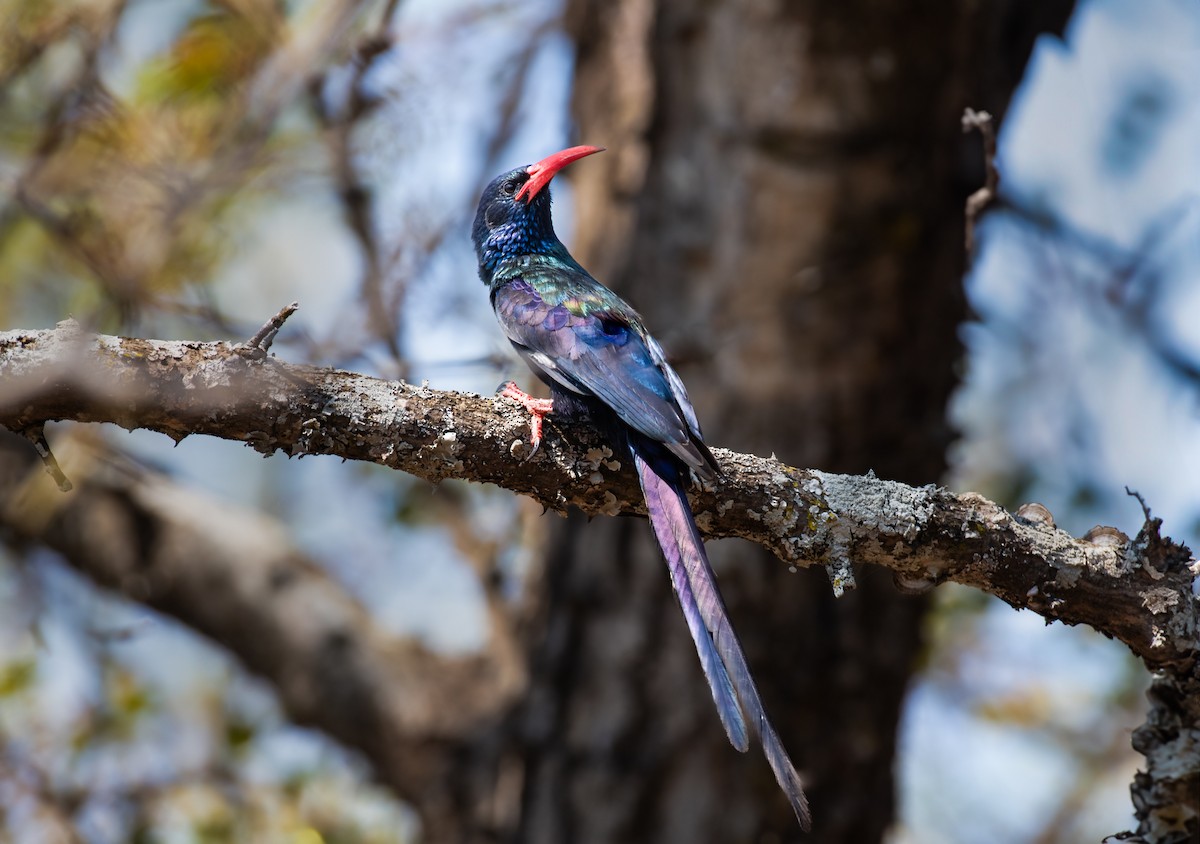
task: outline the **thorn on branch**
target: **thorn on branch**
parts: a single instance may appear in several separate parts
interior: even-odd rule
[[[55,481],[60,491],[67,492],[73,490],[73,485],[63,472],[50,449],[45,433],[43,425],[38,424],[27,428],[22,431],[23,435],[31,442],[42,461],[47,472]]]
[[[240,355],[251,360],[260,360],[265,358],[274,339],[286,320],[299,308],[298,302],[294,302],[283,308],[257,331],[245,344],[238,345],[234,350]]]
[[[965,209],[965,246],[968,257],[973,253],[975,224],[982,213],[998,196],[999,174],[996,164],[996,139],[993,115],[986,111],[977,111],[968,107],[964,112],[962,119],[962,129],[965,134],[974,130],[978,131],[982,138],[986,172],[984,186],[978,189],[967,198]]]

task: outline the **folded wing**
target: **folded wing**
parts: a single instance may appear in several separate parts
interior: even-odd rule
[[[642,330],[636,314],[623,308],[573,299],[552,303],[525,280],[516,280],[495,291],[492,302],[503,330],[523,358],[550,383],[568,391],[596,397],[612,408],[626,424],[650,439],[663,444],[703,478],[712,478],[717,472],[716,462],[702,440],[695,414],[680,379],[666,361],[660,346]]]

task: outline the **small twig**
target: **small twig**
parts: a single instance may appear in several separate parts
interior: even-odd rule
[[[1160,580],[1170,571],[1189,566],[1195,562],[1189,548],[1161,536],[1162,519],[1153,516],[1149,507],[1141,494],[1126,486],[1126,493],[1137,500],[1143,509],[1144,522],[1136,537],[1129,545],[1126,555],[1128,559],[1137,559],[1154,580]]]
[[[995,200],[998,194],[999,174],[996,164],[996,142],[994,120],[988,111],[976,111],[968,107],[964,112],[962,119],[962,127],[964,134],[976,129],[982,137],[986,172],[984,185],[967,198],[965,209],[965,248],[968,255],[973,253],[975,224],[982,211]]]
[[[87,631],[89,636],[98,643],[107,644],[131,641],[145,631],[155,623],[154,619],[144,616],[124,625],[108,628],[93,628]]]
[[[381,34],[387,32],[399,6],[399,0],[388,0],[380,16],[378,30]]]
[[[1200,208],[1200,196],[1187,196],[1159,213],[1135,247],[1126,247],[1104,235],[1086,229],[1018,196],[1009,194],[994,200],[1008,218],[1038,235],[1042,249],[1039,256],[1047,265],[1043,272],[1048,277],[1076,283],[1071,293],[1084,301],[1090,297],[1114,308],[1117,315],[1127,321],[1131,336],[1139,337],[1152,355],[1174,375],[1194,386],[1200,385],[1200,361],[1178,346],[1171,334],[1160,330],[1153,307],[1162,297],[1161,287],[1171,279],[1169,241],[1182,226],[1190,226],[1196,215],[1192,208]],[[1074,257],[1086,258],[1090,267],[1086,269]],[[1194,240],[1195,232],[1189,229],[1184,236]],[[1059,253],[1069,254],[1073,259],[1065,262]],[[1088,273],[1098,273],[1095,281]]]
[[[398,315],[398,308],[387,298],[388,270],[381,257],[381,247],[373,218],[373,190],[362,173],[354,152],[354,134],[362,119],[366,117],[382,102],[367,90],[363,84],[378,59],[393,49],[396,42],[390,26],[400,0],[388,0],[375,31],[367,34],[357,45],[353,61],[353,71],[345,101],[333,106],[326,102],[324,92],[327,74],[317,75],[310,83],[310,95],[318,119],[325,128],[338,192],[349,229],[357,241],[365,262],[359,290],[366,308],[367,324],[372,336],[387,348],[402,379],[407,373],[401,339],[402,328]]]
[[[61,492],[70,492],[73,488],[73,484],[64,474],[51,451],[45,435],[44,426],[40,424],[24,428],[22,433],[33,445],[42,461],[47,472],[55,481]]]
[[[286,321],[299,307],[298,302],[294,302],[283,308],[257,331],[246,343],[236,347],[237,354],[252,360],[258,360],[265,357],[278,332]]]
[[[1137,491],[1132,489],[1128,486],[1125,486],[1125,491],[1127,495],[1135,498],[1142,508],[1145,522],[1148,523],[1152,520],[1152,513],[1143,496]]]

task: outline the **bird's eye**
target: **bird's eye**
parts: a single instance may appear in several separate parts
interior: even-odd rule
[[[513,196],[518,187],[518,182],[514,179],[508,179],[501,185],[501,191],[507,196]]]

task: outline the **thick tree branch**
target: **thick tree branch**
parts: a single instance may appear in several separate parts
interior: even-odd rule
[[[492,483],[532,497],[550,509],[612,515],[645,512],[636,480],[591,429],[563,419],[550,427],[545,447],[526,463],[527,420],[512,402],[380,380],[343,371],[288,364],[273,357],[249,361],[230,344],[146,340],[82,334],[70,320],[52,330],[0,332],[0,425],[19,432],[49,421],[107,422],[159,431],[177,439],[197,433],[241,441],[264,453],[324,454],[379,463],[436,482],[450,477]],[[1072,538],[1035,510],[1019,518],[977,495],[793,468],[778,461],[717,449],[726,478],[692,497],[700,526],[711,537],[738,536],[763,545],[791,565],[869,563],[893,569],[900,585],[920,589],[948,580],[978,588],[1052,620],[1086,624],[1125,643],[1153,669],[1190,669],[1195,659],[1197,624],[1189,551],[1159,537],[1157,522],[1149,521],[1133,543],[1103,531],[1091,541]]]
[[[369,758],[382,782],[418,805],[446,799],[444,778],[429,775],[438,755],[432,748],[471,735],[479,723],[499,717],[526,688],[525,666],[512,629],[495,622],[482,650],[462,657],[434,653],[416,640],[383,629],[364,606],[291,542],[280,523],[189,490],[83,436],[62,438],[63,467],[75,477],[75,490],[63,495],[43,470],[32,448],[18,437],[0,432],[0,535],[19,543],[36,542],[57,551],[69,564],[100,585],[168,615],[226,647],[251,671],[270,681],[293,722],[314,726]]]
[[[1114,529],[1096,529],[1080,540],[1056,529],[1046,508],[1030,504],[1013,515],[978,495],[788,467],[779,461],[717,449],[725,478],[692,496],[699,524],[708,536],[739,536],[759,543],[793,565],[869,563],[890,568],[900,588],[922,590],[947,580],[970,585],[1053,620],[1086,624],[1122,642],[1157,672],[1149,720],[1134,736],[1149,763],[1132,786],[1140,825],[1132,841],[1184,841],[1200,827],[1200,807],[1183,818],[1178,811],[1193,804],[1200,773],[1200,722],[1192,702],[1200,698],[1196,657],[1197,601],[1191,588],[1198,571],[1187,549],[1160,536],[1160,521],[1149,516],[1133,541]],[[289,364],[272,357],[247,356],[234,344],[155,341],[83,334],[70,320],[52,330],[0,332],[0,425],[16,432],[37,432],[46,421],[107,422],[156,430],[178,439],[196,432],[241,441],[263,453],[326,454],[388,465],[434,482],[454,478],[493,483],[530,496],[552,509],[611,515],[645,512],[635,478],[588,426],[554,418],[543,449],[527,462],[527,419],[509,401],[433,390],[340,371]],[[165,609],[229,645],[252,667],[274,678],[297,720],[321,720],[311,699],[323,686],[316,681],[346,636],[314,634],[283,669],[246,642],[288,640],[295,632],[267,628],[247,637],[228,634],[226,615],[205,614],[188,595],[203,594],[218,571],[223,595],[246,596],[244,623],[261,626],[277,616],[257,618],[265,589],[286,604],[286,595],[319,588],[314,573],[292,560],[277,561],[285,577],[263,579],[227,564],[242,557],[209,531],[201,537],[159,510],[162,496],[134,494],[122,486],[125,504],[136,503],[140,526],[179,532],[185,546],[208,550],[205,564],[157,582],[116,553],[110,570],[98,564],[93,577]],[[372,754],[381,734],[393,742],[403,724],[445,736],[455,725],[435,726],[428,695],[383,697],[367,683],[355,693],[372,692],[357,716],[320,726],[372,755],[394,785],[412,781],[388,762],[409,754]],[[365,646],[354,664],[343,655],[334,661],[370,678],[373,662],[388,655],[352,601],[336,614],[334,627]],[[50,532],[69,557],[104,549],[89,525]],[[37,511],[12,506],[7,504],[3,521],[22,535],[38,535],[28,522]],[[512,670],[495,676],[500,699],[519,686]]]

